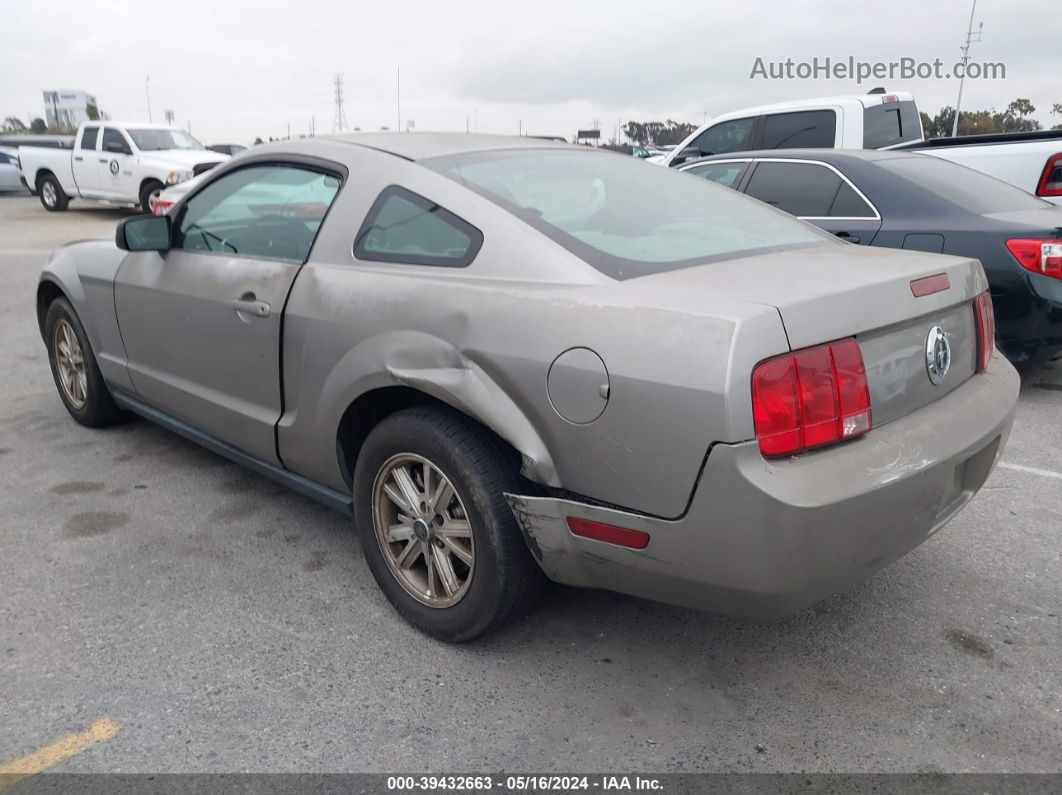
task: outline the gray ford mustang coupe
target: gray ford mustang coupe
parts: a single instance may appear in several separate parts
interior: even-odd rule
[[[614,154],[531,139],[437,134],[369,134],[259,146],[220,166],[161,217],[129,217],[118,226],[115,241],[76,242],[57,251],[42,272],[37,313],[60,397],[75,421],[98,428],[134,412],[353,516],[372,574],[400,614],[429,634],[455,642],[481,636],[528,609],[545,578],[712,610],[765,617],[790,612],[870,575],[924,541],[970,501],[998,460],[1013,420],[1019,378],[993,347],[993,317],[984,272],[977,260],[854,246],[726,188]]]

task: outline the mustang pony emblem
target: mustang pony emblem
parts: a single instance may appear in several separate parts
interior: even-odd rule
[[[929,377],[933,384],[938,385],[945,380],[951,364],[951,348],[947,333],[940,326],[934,326],[929,331],[926,343],[926,364]]]

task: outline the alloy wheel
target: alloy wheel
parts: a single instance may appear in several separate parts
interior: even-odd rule
[[[373,486],[373,520],[375,535],[389,569],[406,592],[423,604],[436,608],[452,607],[465,596],[471,584],[475,563],[475,546],[470,520],[462,499],[448,477],[428,459],[412,453],[400,453],[388,459],[378,471]]]
[[[87,374],[83,352],[77,337],[70,323],[63,318],[56,322],[53,332],[52,346],[61,388],[69,404],[76,409],[82,409],[87,401]]]

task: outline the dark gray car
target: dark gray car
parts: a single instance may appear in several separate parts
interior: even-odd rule
[[[127,218],[113,240],[74,243],[57,251],[42,273],[36,307],[59,395],[77,422],[100,427],[135,412],[352,516],[377,583],[404,617],[435,636],[460,641],[490,632],[527,608],[544,578],[740,614],[773,615],[799,608],[883,567],[933,534],[974,496],[999,458],[1013,419],[1019,379],[992,347],[987,281],[975,259],[855,247],[732,191],[621,155],[530,139],[432,134],[393,134],[293,141],[260,147],[214,169],[164,216]]]
[[[720,155],[686,164],[680,169],[735,189],[788,212],[853,243],[973,257],[981,261],[989,280],[996,317],[998,346],[1014,361],[1048,358],[1062,350],[1062,209],[992,177],[941,159],[906,151],[849,151],[814,149]]]

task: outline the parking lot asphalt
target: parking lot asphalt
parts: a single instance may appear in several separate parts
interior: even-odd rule
[[[35,198],[0,196],[0,743],[0,765],[33,753],[72,732],[84,732],[54,771],[189,772],[198,771],[552,772],[599,771],[898,771],[1062,772],[1062,364],[1026,372],[1016,424],[1002,463],[973,503],[929,542],[865,584],[787,619],[757,624],[603,593],[553,587],[533,616],[479,645],[449,646],[420,635],[397,616],[376,588],[346,519],[142,420],[98,432],[70,420],[55,391],[35,318],[34,295],[39,269],[56,246],[75,239],[112,236],[115,222],[129,213],[72,204],[68,213],[45,213]]]

